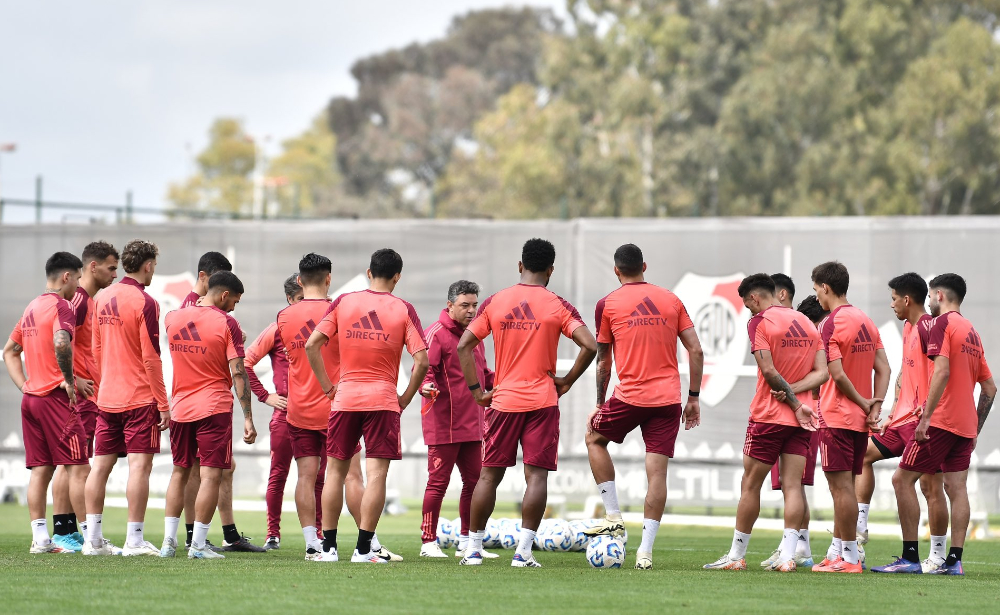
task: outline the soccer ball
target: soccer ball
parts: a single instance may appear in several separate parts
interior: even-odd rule
[[[541,549],[545,551],[560,552],[568,551],[572,547],[573,541],[573,536],[568,525],[563,522],[558,521],[547,525],[545,532],[540,534]]]
[[[574,521],[569,526],[569,531],[573,541],[568,551],[581,552],[585,551],[591,538],[584,533],[585,529],[587,528],[587,524],[582,521]]]
[[[602,535],[593,538],[586,549],[587,562],[594,568],[620,568],[624,562],[625,558],[625,545],[620,539]]]
[[[456,544],[452,531],[452,523],[448,520],[443,518],[439,518],[436,534],[439,545],[442,549],[450,548]]]
[[[460,544],[461,528],[461,518],[459,517],[451,521],[451,534],[453,542],[456,547]]]
[[[496,548],[500,547],[500,525],[495,519],[490,518],[485,529],[483,541],[483,546],[486,548]]]
[[[519,538],[519,531],[515,529],[513,524],[501,525],[499,540],[501,548],[506,549],[513,549],[518,546]]]

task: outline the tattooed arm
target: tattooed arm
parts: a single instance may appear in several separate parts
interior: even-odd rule
[[[597,407],[602,407],[606,400],[607,390],[609,386],[611,378],[612,360],[612,349],[610,343],[601,343],[597,342],[597,349],[596,367],[597,377]]]
[[[997,393],[997,387],[992,377],[980,383],[981,389],[979,400],[977,405],[978,425],[977,434],[980,433],[989,414]]]
[[[762,376],[773,391],[784,393],[779,399],[789,406],[794,412],[801,427],[814,432],[816,427],[812,409],[801,403],[792,387],[781,375],[774,366],[771,353],[767,350],[759,350],[753,353]],[[815,368],[804,380],[814,379],[813,380],[825,381],[827,375],[825,371],[817,373]],[[808,386],[803,390],[810,390],[813,386]]]
[[[3,360],[10,377],[19,390],[23,390],[23,387],[26,381],[23,364],[21,358],[23,347],[12,339],[8,339],[3,350]]]
[[[244,442],[251,445],[255,440],[257,435],[253,422],[251,400],[251,392],[249,380],[242,358],[235,358],[229,361],[235,391],[240,403],[244,416]]]
[[[57,362],[64,379],[64,383],[60,386],[65,389],[69,398],[70,406],[73,407],[76,405],[75,382],[75,377],[73,373],[73,359],[72,336],[67,330],[57,330],[53,337],[54,349]]]

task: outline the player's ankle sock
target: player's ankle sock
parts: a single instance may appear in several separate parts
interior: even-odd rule
[[[323,551],[337,550],[337,529],[323,529]]]
[[[963,548],[957,547],[951,547],[945,562],[947,566],[952,566],[962,559],[963,552]]]
[[[222,528],[224,536],[224,540],[228,543],[231,544],[235,543],[239,541],[241,537],[237,529],[235,523],[230,525],[223,525]]]
[[[783,534],[780,552],[780,561],[786,561],[792,559],[794,559],[799,539],[798,531],[795,529],[785,528]]]
[[[621,516],[620,506],[619,506],[616,488],[614,479],[597,485],[599,491],[607,514],[609,516]]]
[[[89,527],[87,521],[79,521],[79,531],[86,539],[89,535]]]
[[[858,503],[858,518],[856,526],[857,533],[862,533],[867,532],[868,526],[868,515],[870,507],[870,504]]]
[[[67,515],[68,519],[68,526],[70,534],[79,532],[78,521],[77,517],[75,513],[70,513]]]
[[[133,547],[142,545],[144,541],[144,522],[127,522],[126,546],[133,546]]]
[[[359,534],[356,548],[358,555],[366,555],[371,552],[372,544],[372,537],[374,536],[374,532],[359,529]]]
[[[302,528],[302,530],[307,550],[312,549],[319,552],[322,548],[322,545],[319,541],[317,534],[317,530],[315,526],[307,526]]]
[[[930,557],[940,559],[942,560],[946,558],[946,548],[947,540],[946,536],[933,536],[932,534],[930,544]]]
[[[743,533],[737,530],[734,530],[734,536],[729,555],[730,559],[737,560],[744,559],[747,549],[751,534],[747,533]]]
[[[643,519],[642,539],[638,551],[645,553],[652,553],[654,541],[660,525],[660,521],[646,518],[647,519]]]
[[[458,546],[458,550],[463,552],[468,548],[469,542],[469,534],[461,535],[460,534]]]
[[[377,537],[377,532],[373,532],[371,542],[371,547],[370,545],[371,550],[376,552],[381,550],[382,546]]]
[[[483,549],[483,545],[484,531],[470,531],[469,538],[468,552],[481,552]]]
[[[164,521],[165,533],[164,538],[173,540],[175,543],[180,522],[180,517],[165,517]]]
[[[808,529],[799,529],[799,539],[796,548],[796,556],[811,557],[811,549],[810,538]]]
[[[826,559],[832,561],[836,559],[841,556],[842,552],[842,539],[834,537],[829,548],[827,552]]]
[[[207,537],[210,528],[210,524],[204,524],[199,522],[195,522],[192,537],[192,541],[191,543],[192,547],[199,549],[205,549]]]
[[[854,541],[842,541],[842,558],[849,564],[857,564],[859,561],[858,545],[856,540]]]
[[[48,544],[50,541],[47,525],[47,520],[43,518],[30,521],[32,531],[33,541],[37,544],[41,545]]]
[[[103,514],[87,514],[87,521],[89,532],[86,538],[91,541],[92,546],[97,547],[103,546],[102,518]]]
[[[907,541],[903,540],[903,547],[902,558],[912,563],[920,563],[918,541]]]
[[[194,523],[185,523],[186,531],[186,543],[191,544],[193,537]]]
[[[65,514],[53,514],[53,534],[54,536],[71,534],[73,532],[68,530],[69,520],[69,515]]]
[[[536,536],[536,531],[522,528],[519,534],[519,543],[515,554],[520,556],[525,559],[530,559],[532,547]]]

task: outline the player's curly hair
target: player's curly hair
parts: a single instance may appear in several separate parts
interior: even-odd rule
[[[157,258],[158,254],[158,249],[156,245],[150,242],[138,239],[134,239],[126,244],[121,253],[121,263],[123,268],[126,273],[135,273],[139,271],[146,262]]]
[[[843,297],[847,294],[849,286],[849,274],[847,268],[842,263],[835,261],[831,261],[818,265],[813,269],[811,277],[812,281],[817,284],[826,284],[835,295],[839,297]]]
[[[967,290],[967,286],[965,281],[960,275],[952,273],[945,273],[937,276],[930,281],[928,288],[944,290],[949,297],[950,300],[955,301],[960,304],[964,300]]]
[[[118,251],[109,243],[102,240],[97,240],[86,245],[82,253],[82,261],[86,263],[97,261],[102,262],[112,255],[118,261],[120,258]]]
[[[286,297],[292,297],[303,288],[301,286],[298,282],[298,274],[294,273],[284,281],[283,286]]]
[[[522,249],[521,262],[526,269],[533,273],[541,273],[546,271],[553,266],[556,254],[554,246],[551,242],[538,238],[532,238],[525,242]]]
[[[823,309],[816,295],[809,295],[799,303],[796,309],[808,318],[812,323],[817,324],[824,318],[829,315],[829,311]]]
[[[473,294],[478,296],[481,290],[479,285],[473,282],[465,280],[458,280],[449,286],[447,300],[454,303],[459,295],[468,294]]]
[[[310,253],[303,256],[299,263],[299,277],[304,285],[315,285],[323,283],[326,275],[332,273],[332,261],[327,257],[314,253]]]
[[[908,272],[892,278],[888,283],[889,288],[896,292],[900,296],[909,296],[916,303],[920,305],[924,304],[928,293],[928,288],[927,284],[919,274],[912,272]]]
[[[775,294],[775,284],[771,277],[767,274],[761,273],[757,273],[746,277],[742,280],[737,290],[738,294],[741,299],[756,291],[762,291],[770,295]]]

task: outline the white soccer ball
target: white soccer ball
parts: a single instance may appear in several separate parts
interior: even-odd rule
[[[500,547],[504,549],[513,549],[517,547],[519,542],[519,531],[515,528],[513,523],[501,525],[499,537]]]
[[[487,523],[484,533],[483,544],[485,548],[500,548],[500,525],[495,519],[490,518]]]
[[[451,533],[453,542],[456,547],[460,544],[461,528],[461,518],[459,517],[451,521]]]
[[[562,552],[569,551],[573,543],[573,536],[567,523],[560,521],[555,521],[547,526],[543,534],[541,533],[540,548],[545,551],[558,552]]]
[[[572,538],[572,544],[569,550],[575,552],[581,552],[585,551],[591,538],[584,533],[587,527],[586,522],[580,521],[574,521],[569,526],[570,534]]]
[[[624,562],[626,553],[624,542],[619,539],[602,535],[593,538],[587,547],[586,552],[587,560],[590,565],[595,568],[620,568]]]
[[[436,534],[439,545],[442,549],[450,548],[456,544],[452,532],[452,522],[443,518],[439,518]]]

